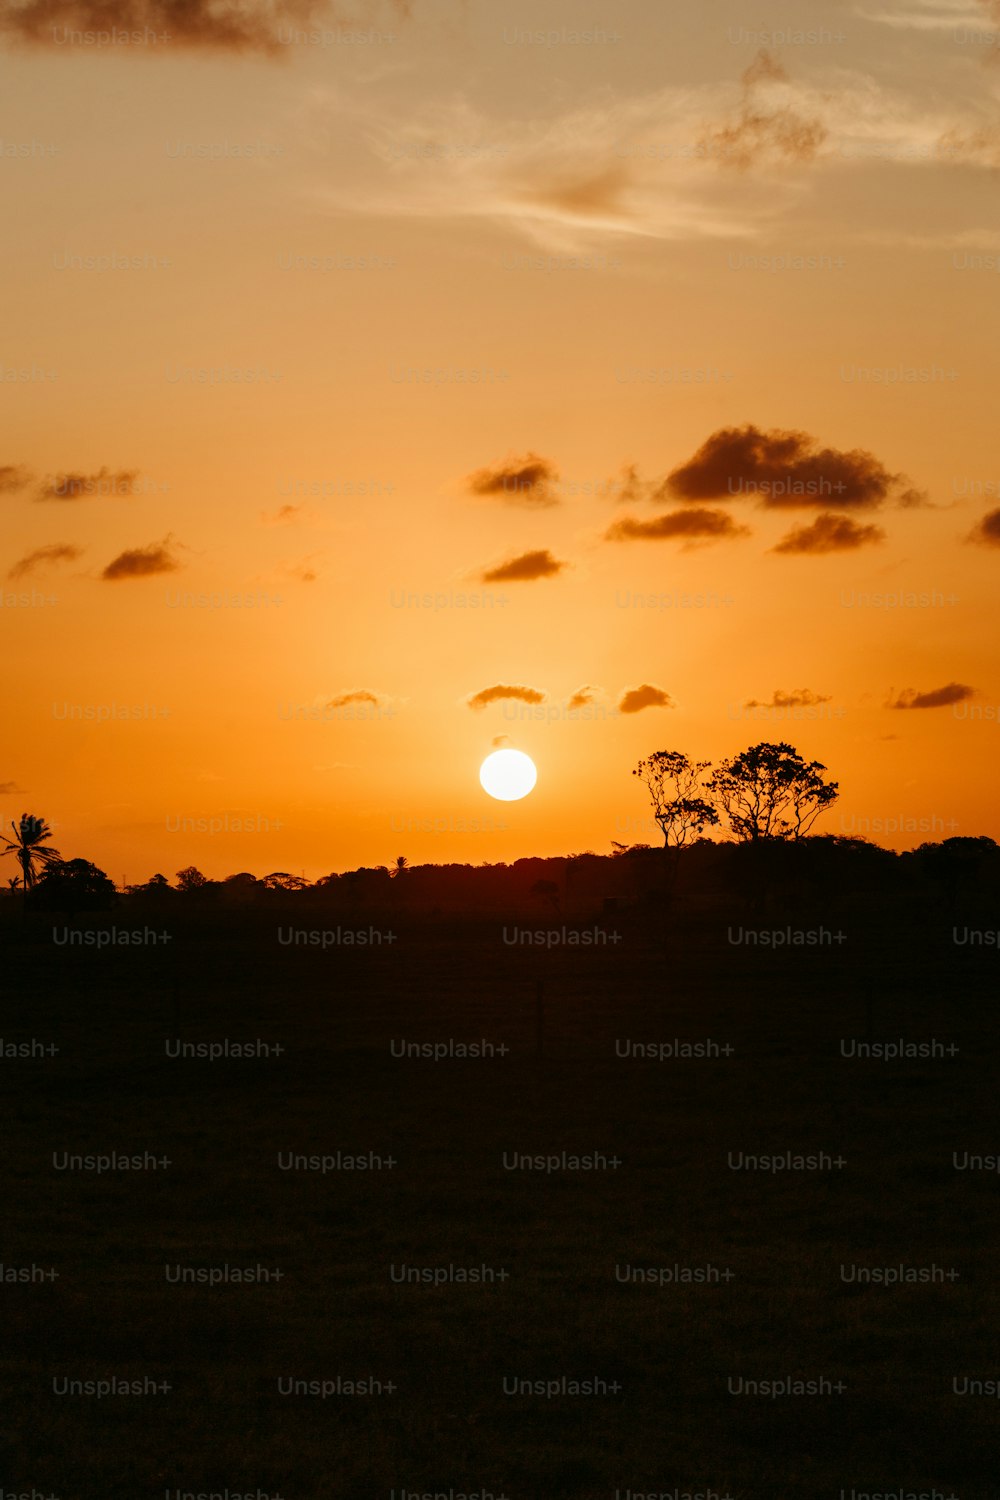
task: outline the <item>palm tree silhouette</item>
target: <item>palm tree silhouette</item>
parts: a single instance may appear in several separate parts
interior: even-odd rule
[[[403,875],[409,867],[409,862],[406,856],[398,856],[395,860],[390,872],[392,877],[397,878]]]
[[[24,813],[17,824],[11,823],[14,839],[0,834],[6,847],[2,851],[3,855],[13,854],[21,867],[21,887],[25,903],[28,890],[36,885],[39,872],[61,862],[61,854],[47,843],[51,836],[51,830],[44,820]]]

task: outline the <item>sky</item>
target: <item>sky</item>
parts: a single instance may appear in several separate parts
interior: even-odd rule
[[[747,8],[727,0],[681,8],[627,0],[597,10],[558,3],[362,3],[349,12],[309,0],[223,5],[197,0],[7,0],[0,4],[0,174],[6,222],[0,246],[0,504],[4,508],[0,625],[6,679],[0,817],[45,816],[63,856],[90,858],[120,882],[195,864],[208,875],[284,870],[308,876],[395,860],[481,863],[661,841],[632,767],[658,748],[716,762],[760,740],[788,741],[840,783],[841,798],[814,831],[866,837],[897,850],[954,835],[1000,834],[993,775],[1000,739],[997,643],[1000,494],[994,385],[1000,265],[1000,3],[966,0]],[[514,805],[491,800],[478,784],[479,763],[499,744],[527,751],[539,769],[535,792]]]

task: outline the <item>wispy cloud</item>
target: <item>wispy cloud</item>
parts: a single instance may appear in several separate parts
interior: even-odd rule
[[[796,76],[764,52],[739,79],[624,94],[605,84],[570,108],[548,107],[522,115],[493,113],[461,92],[406,110],[385,95],[376,101],[344,87],[313,90],[302,106],[302,127],[322,165],[311,174],[311,195],[340,213],[460,220],[489,219],[554,250],[571,250],[607,237],[665,240],[749,239],[776,225],[812,191],[816,215],[830,202],[829,176],[863,170],[908,171],[930,166],[990,165],[995,155],[994,103],[987,88],[936,93],[814,58],[806,75]],[[365,165],[338,152],[346,127],[367,144],[371,160]],[[878,229],[903,236],[919,227],[899,222],[898,214],[879,224],[853,225],[858,235]]]
[[[784,709],[800,707],[815,706],[831,701],[829,695],[820,695],[807,688],[801,688],[791,691],[775,690],[770,700],[766,702],[753,699],[746,702],[743,706],[748,709]]]
[[[139,475],[139,469],[127,469],[111,470],[104,466],[93,472],[70,472],[48,477],[41,483],[35,497],[38,501],[77,501],[88,497],[113,495],[119,496],[132,494]]]
[[[16,493],[25,488],[31,481],[31,471],[21,465],[0,465],[0,494],[9,493]]]
[[[992,0],[981,0],[978,6],[967,0],[915,0],[910,0],[909,4],[894,10],[873,10],[860,7],[857,14],[863,19],[895,29],[931,32],[961,30],[977,31],[984,29],[984,21],[991,9],[996,10]]]
[[[571,711],[580,709],[596,702],[600,694],[600,689],[586,683],[572,693],[566,707]]]
[[[798,91],[792,90],[787,72],[768,52],[761,52],[742,76],[742,94],[736,114],[724,124],[707,130],[699,141],[710,157],[741,172],[763,163],[811,163],[829,137],[831,129],[818,117],[803,112],[798,101]]]
[[[302,505],[283,504],[275,512],[260,512],[261,523],[266,526],[283,526],[295,524],[303,518],[306,512],[306,507]]]
[[[78,560],[83,554],[83,549],[68,543],[56,543],[36,548],[17,561],[8,571],[8,578],[12,580],[34,575],[45,567],[64,562]]]

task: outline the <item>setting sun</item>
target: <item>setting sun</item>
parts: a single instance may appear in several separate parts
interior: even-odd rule
[[[537,770],[531,758],[523,752],[512,749],[500,749],[489,755],[480,767],[480,782],[484,790],[495,799],[503,801],[514,801],[522,799],[533,790],[537,779]]]

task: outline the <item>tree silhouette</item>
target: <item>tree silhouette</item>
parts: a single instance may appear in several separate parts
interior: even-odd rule
[[[110,908],[116,901],[115,887],[111,877],[83,857],[49,864],[37,882],[32,894],[31,904],[42,909],[53,909],[70,913],[82,910],[101,910]]]
[[[406,856],[398,856],[394,862],[390,872],[393,878],[397,878],[405,874],[409,867],[409,862]]]
[[[836,801],[839,795],[839,783],[825,781],[822,774],[827,768],[817,761],[807,763],[791,744],[762,742],[721,763],[706,788],[718,801],[726,815],[735,838],[742,843],[767,838],[798,839],[804,836],[819,815]]]
[[[681,751],[659,751],[640,761],[632,774],[640,778],[649,792],[654,818],[663,833],[665,847],[682,847],[693,837],[700,836],[706,828],[719,824],[719,815],[714,806],[700,794],[703,790],[702,774],[710,767],[710,762],[693,762]]]
[[[263,886],[270,890],[299,891],[309,887],[310,881],[303,877],[293,875],[287,872],[280,871],[269,874],[262,879]]]
[[[189,866],[177,872],[177,879],[178,889],[185,891],[191,891],[205,886],[208,882],[207,878],[195,866]]]
[[[5,855],[13,854],[21,868],[21,887],[25,901],[29,890],[36,885],[40,872],[61,862],[61,855],[47,843],[51,836],[51,830],[44,820],[24,813],[17,825],[11,823],[14,839],[2,835],[6,848],[1,852]]]

